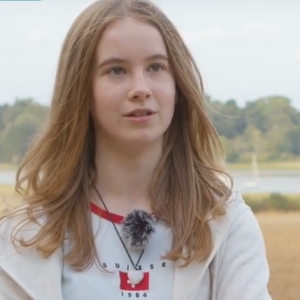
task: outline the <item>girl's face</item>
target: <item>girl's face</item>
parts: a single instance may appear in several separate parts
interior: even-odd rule
[[[126,18],[114,22],[106,28],[96,49],[95,57],[96,61],[92,88],[93,98],[91,111],[95,126],[96,132],[100,139],[116,142],[129,142],[133,146],[138,144],[145,145],[162,139],[171,122],[174,113],[175,101],[175,82],[169,61],[165,44],[158,30],[150,24],[131,18]]]

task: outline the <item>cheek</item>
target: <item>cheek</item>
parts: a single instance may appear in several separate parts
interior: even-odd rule
[[[175,101],[175,94],[173,93],[169,93],[169,94],[165,96],[162,100],[161,105],[162,113],[161,117],[162,117],[163,126],[167,128],[164,129],[167,129],[170,125],[172,121],[174,114],[176,102]]]
[[[94,123],[98,125],[103,126],[113,119],[113,115],[112,114],[115,110],[114,106],[113,108],[113,103],[110,101],[108,96],[103,89],[95,88],[93,90],[93,95],[91,109],[91,114],[93,118]],[[100,94],[100,90],[102,91]]]
[[[113,88],[109,85],[104,82],[96,82],[93,86],[93,106],[92,106],[98,113],[105,114],[109,114],[113,112],[118,112],[120,107],[120,101],[121,97],[117,95],[119,94],[118,87]]]
[[[176,86],[175,82],[171,75],[169,74],[166,76],[158,78],[160,79],[160,80],[156,82],[155,86],[154,87],[154,92],[155,98],[160,100],[161,101],[166,105],[170,106],[175,104]]]
[[[176,100],[176,94],[175,85],[171,84],[170,85],[169,89],[168,89],[164,91],[164,96],[162,97],[162,101],[165,108],[170,114],[173,114],[175,108]]]
[[[105,84],[104,84],[100,81],[101,82],[97,81],[93,83],[93,92],[94,106],[97,107],[104,105],[105,105],[105,99],[107,99],[107,88],[105,88]]]

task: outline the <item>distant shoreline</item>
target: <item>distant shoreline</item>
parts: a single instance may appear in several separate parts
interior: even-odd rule
[[[300,161],[298,160],[296,161],[266,162],[258,162],[259,169],[262,170],[268,170],[289,171],[300,171]],[[227,164],[226,166],[229,171],[245,171],[252,170],[252,166],[249,162],[249,164],[245,163],[238,163],[234,164]]]
[[[273,170],[280,171],[300,171],[300,160],[295,160],[297,161],[289,161],[267,162],[258,162],[258,165],[260,170],[264,170],[273,171]],[[252,169],[251,163],[239,163],[229,164],[230,163],[226,164],[226,168],[229,172],[232,171],[251,171]],[[3,163],[2,165],[0,162],[0,171],[17,171],[18,165]]]
[[[243,197],[246,203],[246,204],[250,206],[254,213],[278,212],[285,213],[300,213],[300,194],[282,194],[262,193],[258,193],[252,194],[244,193]],[[14,186],[10,185],[0,185],[0,215],[3,210],[9,205],[15,206],[20,204],[21,200],[21,196],[15,193]]]

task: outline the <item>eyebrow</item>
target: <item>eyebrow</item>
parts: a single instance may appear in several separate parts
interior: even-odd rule
[[[106,65],[114,64],[119,63],[125,63],[126,61],[127,60],[116,57],[113,57],[106,59],[101,62],[97,67],[97,69],[101,68]],[[166,60],[168,62],[169,60],[167,56],[163,54],[155,54],[150,56],[146,59],[147,61],[152,60],[158,59],[162,60]]]

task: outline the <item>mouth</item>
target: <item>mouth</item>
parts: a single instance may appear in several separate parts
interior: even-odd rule
[[[149,109],[138,109],[134,110],[127,114],[124,115],[127,117],[140,117],[149,116],[155,114],[155,112]]]

